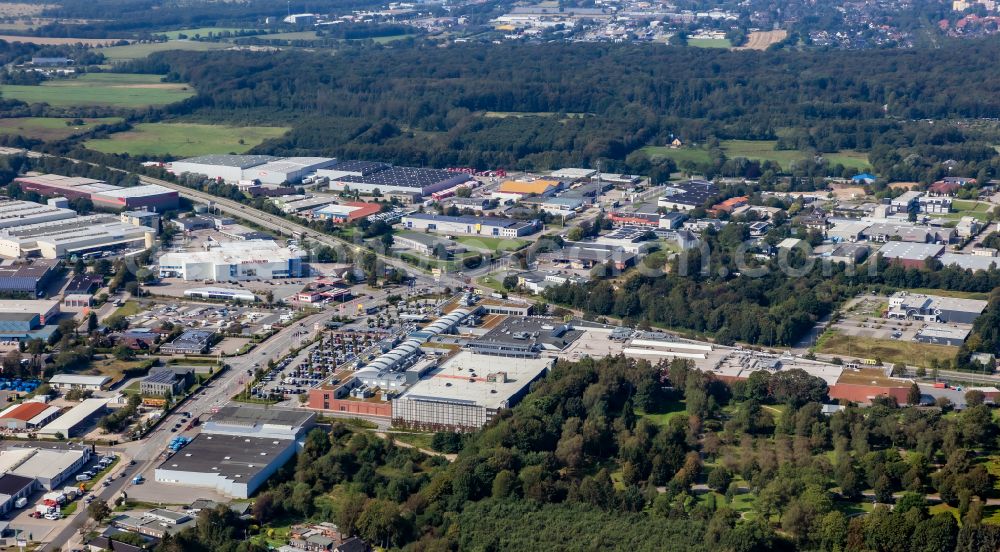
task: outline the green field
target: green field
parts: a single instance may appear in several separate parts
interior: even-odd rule
[[[123,120],[119,118],[85,118],[82,125],[68,125],[67,122],[71,122],[75,119],[44,117],[25,117],[23,118],[10,118],[0,119],[0,134],[9,135],[16,135],[48,141],[62,140],[71,136],[82,133],[102,124],[113,124]]]
[[[777,141],[771,140],[722,140],[719,145],[729,159],[743,157],[751,160],[764,161],[769,160],[778,163],[783,169],[787,170],[793,162],[807,158],[805,153],[795,150],[776,150]],[[687,161],[698,163],[706,163],[710,161],[709,153],[706,149],[685,147],[674,149],[664,146],[646,146],[640,150],[652,158],[660,157],[672,159],[676,163]],[[822,153],[823,158],[831,165],[841,164],[846,167],[861,169],[869,167],[866,153],[853,150],[845,150],[835,153]]]
[[[240,127],[187,123],[145,123],[135,125],[133,130],[115,134],[108,138],[87,141],[85,147],[105,153],[139,155],[187,157],[209,154],[244,153],[267,139],[280,137],[289,130],[285,127]]]
[[[945,218],[959,219],[965,216],[971,216],[980,221],[985,222],[989,220],[989,213],[993,206],[989,203],[966,200],[956,200],[951,204],[954,212],[941,216]]]
[[[86,106],[101,105],[128,108],[136,108],[154,105],[163,105],[180,101],[194,95],[194,91],[189,85],[177,83],[162,83],[159,75],[109,73],[88,73],[76,78],[46,81],[40,86],[17,85],[0,85],[0,93],[4,98],[20,100],[29,103],[47,103],[54,106]]]
[[[662,412],[652,413],[646,413],[640,409],[636,409],[635,414],[640,417],[645,418],[658,425],[667,426],[673,418],[687,416],[686,405],[685,401],[671,401],[670,403],[661,408]]]
[[[686,147],[674,149],[666,146],[646,146],[639,150],[651,158],[666,158],[671,159],[677,164],[687,161],[699,164],[708,163],[710,159],[708,151],[702,148],[688,148]]]
[[[688,46],[703,48],[731,48],[732,44],[728,39],[698,38],[689,38],[687,41]]]
[[[153,53],[173,50],[206,51],[220,50],[232,47],[230,43],[220,42],[209,42],[186,40],[172,40],[165,42],[143,43],[130,44],[123,46],[115,46],[98,49],[109,61],[125,61],[144,58]]]
[[[169,31],[153,34],[162,36],[166,36],[170,40],[179,40],[181,34],[185,35],[189,38],[207,38],[213,35],[217,35],[224,32],[234,33],[255,29],[244,29],[229,27],[201,27],[186,29]]]
[[[927,344],[909,341],[897,340],[886,340],[855,336],[849,336],[836,331],[828,331],[818,339],[815,350],[821,353],[841,355],[856,358],[877,358],[887,364],[902,363],[915,366],[929,366],[930,361],[935,358],[940,362],[950,361],[955,356],[957,348],[948,346]]]

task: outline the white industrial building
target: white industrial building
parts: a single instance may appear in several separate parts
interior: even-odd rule
[[[331,158],[317,157],[295,157],[281,158],[263,155],[208,155],[172,162],[170,171],[178,175],[186,173],[197,174],[231,183],[235,183],[241,180],[257,180],[266,185],[277,185],[300,182],[304,177],[317,171],[334,165],[337,161]]]
[[[254,302],[258,300],[257,296],[251,292],[245,290],[214,287],[202,287],[189,289],[184,292],[185,297],[211,299],[229,301],[239,301]]]
[[[92,452],[90,447],[61,444],[40,444],[19,445],[0,451],[0,473],[7,473],[33,479],[47,491],[57,490],[90,460]]]
[[[85,390],[98,391],[103,389],[110,383],[111,378],[107,376],[99,376],[68,374],[56,374],[49,380],[48,384],[53,388],[60,390],[81,389]]]
[[[276,242],[268,240],[249,240],[245,241],[224,243],[207,251],[167,253],[159,258],[159,273],[161,278],[180,278],[186,281],[208,280],[215,281],[237,281],[246,280],[301,277],[307,275],[306,253],[296,248],[278,246]]]
[[[409,230],[434,232],[440,234],[477,235],[491,237],[506,237],[513,238],[531,234],[537,231],[541,226],[535,221],[525,221],[493,217],[455,216],[450,216],[416,213],[412,213],[401,218],[403,227]]]
[[[187,173],[202,175],[209,178],[222,180],[231,183],[235,183],[242,179],[244,170],[274,161],[279,158],[263,155],[208,155],[176,161],[170,164],[170,171],[177,176]]]
[[[60,302],[57,300],[40,300],[0,299],[0,314],[26,314],[37,315],[39,324],[43,325],[53,323],[55,319],[60,313]]]
[[[498,364],[496,357],[468,352],[461,352],[411,386],[402,395],[392,400],[393,419],[414,427],[442,430],[474,430],[483,427],[502,409],[514,406],[528,391],[531,383],[544,376],[553,361],[545,358],[506,358],[502,364]]]
[[[154,478],[158,482],[208,488],[227,496],[237,498],[247,498],[301,449],[301,439],[315,423],[315,413],[292,409],[266,408],[240,405],[223,407],[205,423],[200,434],[181,450],[167,459],[155,469]]]
[[[332,166],[336,163],[336,159],[319,157],[292,157],[280,159],[242,170],[242,180],[258,180],[265,185],[279,185],[287,183],[296,183],[301,182],[303,178],[319,170]]]
[[[39,223],[44,223],[74,218],[78,215],[72,209],[55,207],[32,202],[16,200],[2,200],[0,204],[0,228],[6,228],[29,225]]]
[[[61,435],[65,438],[71,438],[79,428],[85,424],[95,416],[104,412],[107,404],[110,399],[106,398],[92,398],[86,399],[52,422],[38,430],[38,434],[49,436]]]
[[[90,447],[56,446],[49,448],[26,446],[11,448],[0,452],[0,472],[7,473],[34,479],[40,486],[49,491],[59,489],[90,460],[92,453]]]
[[[152,247],[156,237],[156,229],[144,226],[138,226],[125,222],[114,216],[97,214],[70,218],[62,220],[11,227],[0,230],[0,255],[13,258],[30,257],[40,257],[51,259],[106,250],[141,249]]]

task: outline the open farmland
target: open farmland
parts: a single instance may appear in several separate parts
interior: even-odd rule
[[[180,101],[194,95],[194,91],[188,85],[179,83],[163,83],[158,75],[106,73],[89,73],[76,78],[46,81],[41,85],[0,85],[0,92],[5,98],[18,100],[30,103],[45,103],[60,107],[101,105],[128,108],[136,108],[154,105],[162,105]]]
[[[111,124],[121,122],[122,118],[91,118],[79,119],[83,124],[70,124],[76,120],[65,118],[41,117],[27,117],[23,118],[10,118],[0,119],[0,134],[9,135],[18,135],[46,141],[52,141],[61,140],[88,131],[97,126],[104,124]]]
[[[154,53],[173,50],[204,51],[220,50],[232,47],[232,45],[224,42],[208,42],[188,40],[170,40],[165,42],[134,43],[127,45],[106,47],[99,50],[110,61],[125,61],[144,58]]]
[[[137,155],[188,157],[208,154],[245,153],[265,140],[278,137],[286,133],[289,128],[279,127],[240,127],[187,123],[144,123],[136,125],[133,130],[114,134],[105,139],[88,140],[85,144],[87,148],[106,153]]]
[[[772,31],[754,31],[749,34],[747,44],[734,48],[738,50],[765,50],[771,45],[784,40],[787,36],[787,30],[774,30]]]

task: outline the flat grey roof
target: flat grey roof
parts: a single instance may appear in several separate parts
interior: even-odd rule
[[[338,180],[349,183],[353,182],[374,185],[383,185],[417,187],[427,186],[452,179],[466,180],[466,174],[436,169],[405,167],[391,167],[360,176],[346,176]],[[344,170],[339,165],[335,165],[332,170]]]
[[[311,412],[293,409],[279,408],[267,408],[254,406],[234,405],[228,405],[221,408],[208,420],[214,423],[224,425],[242,425],[249,426],[267,424],[295,426],[302,426],[307,424],[315,415]]]
[[[262,471],[288,447],[296,445],[293,440],[282,439],[200,434],[193,439],[190,443],[159,465],[156,469],[201,473],[217,473],[229,479],[247,481]]]
[[[944,245],[891,241],[886,243],[877,251],[887,258],[897,258],[911,260],[922,260],[929,257],[935,257],[944,251]]]
[[[265,155],[206,155],[181,160],[176,163],[185,163],[244,168],[249,168],[276,160],[279,158]]]

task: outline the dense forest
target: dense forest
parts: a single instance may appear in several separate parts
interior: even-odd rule
[[[433,440],[458,447],[458,457],[450,463],[334,423],[331,429],[310,432],[303,453],[256,498],[253,511],[258,524],[291,520],[331,521],[377,545],[410,550],[676,550],[971,551],[1000,547],[1000,530],[983,522],[996,509],[985,502],[996,493],[989,465],[995,461],[997,426],[981,397],[970,395],[971,408],[953,414],[945,402],[929,410],[882,402],[863,410],[852,407],[826,416],[819,406],[827,397],[826,383],[799,370],[755,373],[749,380],[727,384],[680,361],[658,365],[611,357],[557,365],[516,408],[506,411],[479,433]],[[260,537],[243,540],[245,522],[227,523],[205,523],[165,541],[159,550],[258,550]],[[202,512],[206,519],[225,512]]]
[[[734,52],[650,45],[552,44],[528,45],[454,45],[439,48],[422,44],[345,48],[333,56],[324,53],[164,52],[128,65],[121,70],[166,73],[169,80],[191,82],[200,95],[148,115],[154,118],[187,115],[230,122],[292,122],[292,132],[257,149],[269,153],[321,153],[344,157],[374,158],[413,165],[540,168],[591,164],[599,158],[618,168],[642,162],[641,155],[629,155],[642,145],[666,143],[672,134],[691,144],[710,144],[713,139],[782,139],[781,147],[828,152],[849,148],[872,151],[876,169],[904,174],[953,158],[974,172],[997,157],[988,147],[994,132],[945,124],[925,125],[919,119],[1000,118],[1000,79],[992,69],[1000,48],[996,41],[947,42],[942,48],[868,52]],[[717,172],[722,158],[702,168]],[[839,175],[836,166],[824,170]]]

